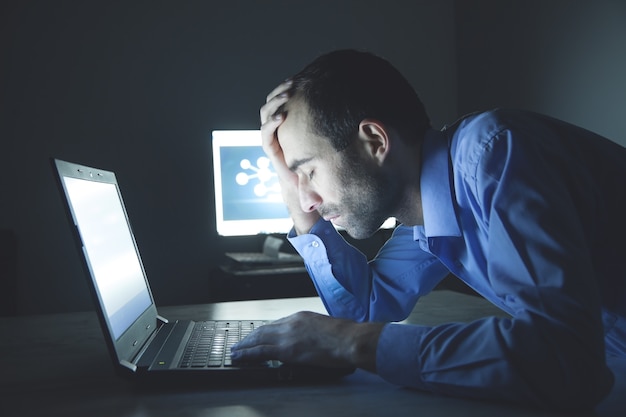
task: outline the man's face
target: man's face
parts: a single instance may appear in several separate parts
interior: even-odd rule
[[[396,180],[387,177],[382,169],[367,156],[358,141],[343,151],[337,152],[332,146],[329,139],[313,134],[308,127],[308,116],[305,105],[299,101],[291,101],[287,109],[289,115],[278,130],[278,137],[287,164],[298,177],[299,200],[302,210],[309,212],[315,210],[325,219],[344,229],[354,238],[365,238],[371,236],[387,218],[393,215],[393,210],[398,202],[399,188]]]

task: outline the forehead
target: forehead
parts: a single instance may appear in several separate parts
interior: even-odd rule
[[[303,161],[326,159],[332,151],[330,141],[326,138],[313,134],[309,127],[310,119],[306,105],[302,100],[294,99],[288,102],[285,106],[287,116],[283,123],[279,126],[277,133],[278,140],[282,148],[286,163],[290,167]]]
[[[299,132],[304,133],[310,131],[309,127],[310,117],[308,113],[308,108],[304,100],[297,97],[294,97],[284,104],[283,110],[287,115],[285,121],[280,125],[278,130],[279,140],[282,132],[282,136],[295,134]]]

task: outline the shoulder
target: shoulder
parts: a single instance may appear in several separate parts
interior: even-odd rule
[[[505,132],[513,137],[526,136],[555,136],[559,131],[567,128],[572,129],[576,127],[542,114],[529,111],[514,109],[499,109],[473,113],[462,117],[449,128],[443,130],[450,130],[455,140],[461,140],[485,143]]]
[[[531,112],[512,109],[495,109],[488,111],[471,114],[462,118],[451,127],[446,129],[451,139],[451,148],[452,158],[455,164],[477,164],[485,157],[490,156],[505,157],[513,142],[524,136],[537,125],[542,116]]]
[[[500,182],[505,169],[511,172],[516,171],[519,164],[527,158],[529,144],[527,130],[539,116],[533,113],[518,110],[496,109],[484,112],[471,114],[461,119],[452,127],[447,129],[450,140],[450,155],[455,184],[458,189],[464,188],[476,195],[482,195],[486,189],[494,190]]]
[[[461,117],[452,127],[453,135],[466,140],[469,138],[483,142],[498,135],[503,131],[514,129],[527,124],[532,120],[540,117],[540,115],[530,112],[512,109],[497,109],[474,113]]]
[[[459,120],[453,125],[445,129],[449,135],[450,141],[451,160],[455,171],[460,172],[471,177],[475,177],[475,171],[483,158],[485,153],[492,150],[494,140],[505,131],[507,130],[507,124],[505,115],[503,110],[497,109],[485,112],[475,113],[465,116]]]

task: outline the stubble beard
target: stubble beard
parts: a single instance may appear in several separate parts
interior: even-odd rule
[[[338,177],[342,191],[341,208],[335,211],[341,214],[341,225],[352,238],[359,239],[364,239],[372,236],[389,217],[393,216],[402,199],[402,187],[398,178],[390,178],[388,174],[380,168],[369,166],[352,156],[346,156],[343,166]]]

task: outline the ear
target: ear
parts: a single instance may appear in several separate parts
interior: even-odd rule
[[[363,119],[359,125],[359,140],[363,147],[367,155],[376,160],[377,164],[381,165],[389,154],[390,146],[390,138],[389,133],[383,123],[374,119]]]

